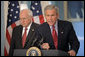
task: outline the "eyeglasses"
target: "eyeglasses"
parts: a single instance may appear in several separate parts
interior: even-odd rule
[[[20,20],[25,20],[29,18],[27,18],[20,18]]]
[[[24,20],[31,19],[31,17],[28,17],[24,18],[20,18],[20,20]]]

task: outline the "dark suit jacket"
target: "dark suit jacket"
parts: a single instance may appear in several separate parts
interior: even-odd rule
[[[58,20],[58,50],[67,51],[65,52],[69,51],[69,45],[69,43],[71,48],[70,49],[72,49],[76,51],[76,54],[79,48],[79,44],[80,45],[74,30],[72,25],[71,22]],[[51,33],[51,31],[49,26],[46,22],[42,24],[41,24],[38,28],[36,32],[36,33],[38,36],[39,41],[38,39],[39,42],[43,37],[43,43],[49,43],[50,47],[50,49],[55,49],[54,43],[53,40]]]
[[[32,46],[32,42],[33,42],[35,36],[33,35],[35,35],[34,30],[35,32],[36,27],[38,27],[38,24],[32,23],[31,28],[30,26],[30,30],[26,39],[26,42],[24,48],[22,46],[22,33],[23,27],[20,25],[14,28],[13,31],[11,42],[10,48],[9,55],[13,55],[14,49],[27,49]]]

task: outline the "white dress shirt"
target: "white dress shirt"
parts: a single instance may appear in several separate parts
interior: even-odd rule
[[[27,28],[27,32],[26,35],[28,35],[30,28],[32,24],[31,22]],[[25,27],[23,27],[22,35],[22,37],[25,31]]]
[[[56,20],[55,26],[54,24],[57,35],[58,37],[58,22]],[[51,32],[52,35],[52,29],[53,31],[52,27],[53,26],[50,26]]]

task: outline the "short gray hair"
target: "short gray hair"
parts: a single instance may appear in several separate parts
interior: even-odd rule
[[[31,10],[30,9],[28,14],[31,16],[33,16],[33,14]]]
[[[57,14],[59,14],[59,8],[54,5],[49,5],[45,7],[44,10],[44,14],[46,10],[50,10],[55,9]]]
[[[29,9],[24,9],[20,11],[20,12],[24,10],[28,10],[28,14],[31,16],[33,16],[33,14],[31,10]]]

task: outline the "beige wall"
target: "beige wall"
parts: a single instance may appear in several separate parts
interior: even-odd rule
[[[4,23],[5,27],[5,33],[6,31],[7,20],[8,8],[8,1],[4,1],[4,21],[5,25]]]

